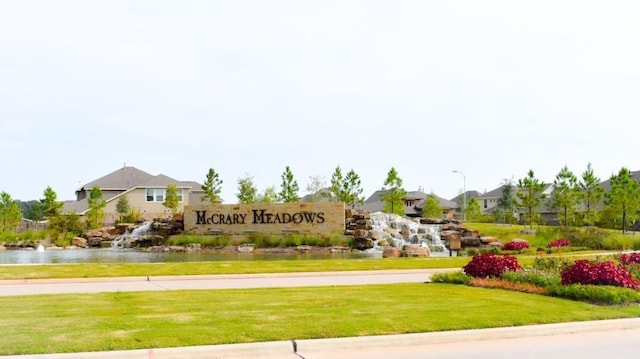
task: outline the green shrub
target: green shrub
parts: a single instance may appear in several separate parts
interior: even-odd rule
[[[536,257],[532,266],[533,268],[541,271],[550,272],[558,274],[564,269],[568,267],[574,263],[567,258],[561,257],[550,256],[548,257]]]
[[[520,283],[528,283],[543,287],[547,287],[560,284],[561,280],[559,274],[554,271],[545,271],[537,269],[525,269],[518,271],[506,271],[502,273],[501,277],[506,280],[513,282]]]
[[[563,237],[569,240],[572,246],[581,247],[586,247],[592,249],[605,249],[605,240],[607,237],[607,232],[601,229],[593,227],[587,227],[585,228],[570,228],[566,230]]]
[[[455,271],[457,272],[436,273],[431,276],[431,282],[438,283],[445,283],[460,284],[469,285],[471,278],[465,274],[461,271]]]
[[[640,303],[640,292],[633,289],[611,286],[574,284],[565,286],[561,285],[553,286],[549,287],[549,295],[556,297],[560,297],[575,300],[585,301],[598,304],[617,305],[626,305],[634,303]]]

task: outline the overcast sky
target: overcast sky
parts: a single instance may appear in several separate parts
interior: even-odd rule
[[[44,189],[50,185],[62,200],[73,199],[76,188],[126,165],[181,180],[204,182],[209,167],[221,174],[224,203],[236,203],[237,179],[250,173],[260,191],[271,185],[279,187],[285,166],[290,166],[303,194],[311,176],[324,176],[327,184],[336,165],[361,176],[365,196],[382,187],[388,171],[395,166],[407,190],[423,189],[449,199],[461,192],[465,181],[454,169],[465,174],[467,190],[490,191],[507,179],[522,179],[531,168],[539,179],[550,183],[565,164],[579,176],[590,162],[603,181],[623,167],[640,171],[640,1],[370,1],[240,1],[63,1],[0,0],[0,190],[22,201],[42,198]]]

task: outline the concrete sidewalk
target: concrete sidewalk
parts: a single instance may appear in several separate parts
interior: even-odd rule
[[[541,337],[565,334],[577,334],[591,332],[604,332],[614,330],[631,330],[640,331],[640,318],[564,323],[513,327],[411,334],[327,339],[295,340],[295,353],[293,341],[284,341],[244,344],[146,349],[122,351],[52,354],[13,356],[1,356],[6,359],[98,359],[102,358],[115,359],[209,359],[213,358],[220,359],[254,358],[263,359],[288,358],[299,358],[314,359],[314,352],[323,357],[330,357],[332,352],[336,354],[347,350],[351,352],[380,349],[393,350],[393,348],[422,347],[435,344],[472,342],[527,337]]]

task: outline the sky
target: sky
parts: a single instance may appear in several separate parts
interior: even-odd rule
[[[204,1],[120,0],[68,1],[0,0],[0,190],[21,201],[40,199],[49,185],[62,201],[74,199],[76,189],[125,165],[184,181],[204,182],[210,167],[220,174],[224,203],[237,203],[237,179],[250,175],[261,192],[268,186],[280,187],[282,173],[288,165],[299,185],[301,197],[314,176],[328,183],[335,168],[352,169],[361,177],[365,198],[382,187],[390,169],[395,167],[406,191],[421,189],[449,200],[465,190],[491,191],[507,180],[524,178],[530,169],[540,181],[551,182],[565,165],[579,177],[589,164],[603,181],[621,169],[640,170],[640,23],[640,1],[439,1],[356,1],[234,0]]]

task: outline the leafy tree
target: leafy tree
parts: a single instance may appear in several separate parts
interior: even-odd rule
[[[119,198],[116,204],[116,211],[119,215],[119,222],[123,222],[124,217],[128,214],[131,208],[128,199],[126,195],[120,197]]]
[[[257,197],[256,202],[261,203],[276,203],[278,199],[278,194],[277,194],[275,186],[270,186],[265,189],[263,193]]]
[[[22,218],[22,212],[19,205],[14,201],[8,193],[4,191],[0,193],[0,233],[11,231],[20,225]]]
[[[331,178],[330,185],[330,191],[332,195],[332,200],[339,202],[345,202],[342,194],[344,183],[342,172],[340,166],[337,166],[334,171]]]
[[[553,204],[554,208],[561,209],[565,228],[568,228],[569,219],[572,218],[575,211],[575,207],[579,201],[579,191],[577,178],[565,165],[556,176],[554,181]]]
[[[364,198],[362,195],[363,190],[361,186],[361,180],[358,174],[352,169],[348,173],[344,179],[341,194],[343,196],[344,202],[350,204],[353,209],[356,205],[364,203]]]
[[[57,200],[57,195],[55,191],[49,186],[44,190],[43,196],[45,196],[40,200],[41,208],[43,212],[45,218],[52,218],[57,216],[62,213],[62,208],[64,204],[63,202]]]
[[[35,200],[25,201],[27,202],[16,200],[16,202],[19,206],[22,212],[24,218],[29,219],[35,221],[40,221],[44,218],[44,214],[42,210],[42,206],[41,206],[39,201]]]
[[[383,188],[384,193],[381,194],[381,198],[385,204],[383,211],[388,213],[392,213],[400,215],[404,215],[404,203],[403,201],[406,196],[406,191],[402,187],[402,180],[393,166],[388,173]]]
[[[517,195],[520,207],[526,210],[528,223],[529,223],[530,229],[532,229],[533,220],[537,214],[538,209],[545,197],[543,192],[545,188],[545,184],[536,178],[535,177],[533,170],[529,170],[527,176],[518,180],[518,190]]]
[[[278,194],[278,198],[281,202],[288,203],[297,202],[299,199],[298,195],[299,187],[297,182],[294,177],[288,165],[285,169],[281,176],[282,181],[281,185],[281,189]]]
[[[433,193],[426,197],[422,210],[422,218],[442,218],[443,214],[443,210],[438,201]]]
[[[48,226],[48,230],[52,238],[62,239],[66,238],[68,234],[76,235],[80,235],[83,231],[83,225],[78,214],[74,212],[69,213],[61,214],[51,218]]]
[[[244,177],[238,179],[237,183],[239,192],[237,196],[239,203],[244,204],[248,204],[255,203],[257,199],[258,195],[258,191],[253,181],[253,177],[246,173]]]
[[[506,180],[504,186],[503,184],[501,196],[497,201],[497,207],[502,209],[503,215],[503,224],[507,224],[507,213],[511,213],[517,205],[517,202],[515,197],[514,188],[510,180]]]
[[[640,184],[632,177],[630,171],[624,167],[620,169],[617,175],[612,175],[610,179],[611,183],[611,190],[605,194],[605,202],[613,211],[621,216],[622,222],[622,229],[623,233],[626,232],[628,221],[636,219],[636,214],[640,206]]]
[[[585,171],[581,176],[581,179],[579,183],[579,187],[581,195],[581,200],[585,207],[584,216],[584,224],[589,225],[594,225],[598,220],[598,212],[593,208],[602,201],[604,194],[604,189],[600,185],[600,179],[595,175],[590,162]]]
[[[102,198],[102,193],[101,189],[97,185],[91,189],[89,196],[88,201],[89,208],[86,215],[86,223],[88,228],[96,228],[102,225],[104,221],[105,214],[104,210],[106,203]]]
[[[319,175],[315,175],[310,177],[310,182],[306,185],[306,190],[311,196],[311,202],[317,202],[326,197],[326,193],[323,191],[326,186],[326,183],[323,177]]]
[[[213,204],[221,203],[220,195],[221,191],[221,186],[223,182],[219,177],[219,174],[212,168],[210,168],[207,174],[206,179],[204,183],[200,188],[206,193],[201,197],[201,201],[208,201]]]
[[[178,195],[179,190],[175,184],[168,184],[166,189],[165,196],[165,200],[163,204],[166,208],[170,210],[172,215],[175,215],[179,210],[180,197]]]
[[[478,201],[475,197],[471,197],[467,203],[467,209],[466,216],[468,221],[473,222],[477,222],[482,216],[482,211],[480,205]]]

